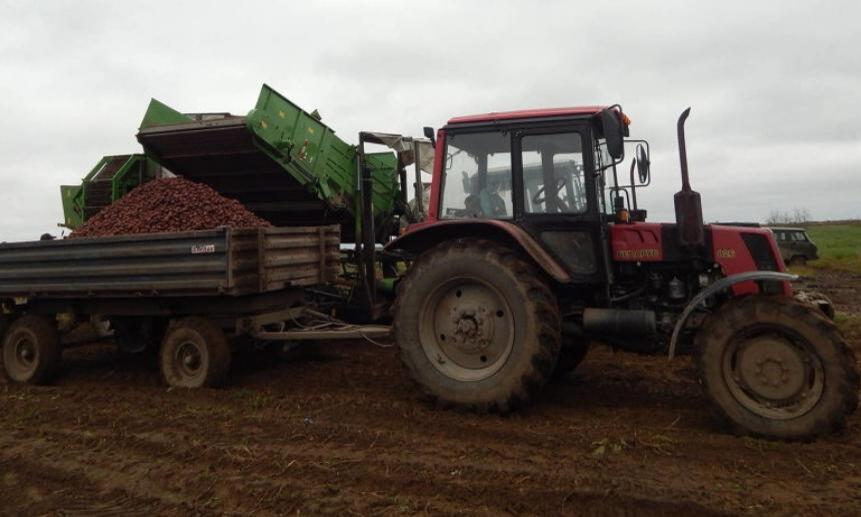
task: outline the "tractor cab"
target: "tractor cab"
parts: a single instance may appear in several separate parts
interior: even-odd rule
[[[604,283],[608,281],[608,252],[605,235],[608,220],[645,220],[645,211],[637,207],[636,188],[648,184],[648,144],[644,141],[625,142],[630,121],[617,104],[610,107],[588,107],[506,112],[454,118],[436,134],[437,162],[431,196],[428,221],[419,226],[498,222],[508,223],[496,226],[537,244],[536,255],[545,255],[563,269],[566,281]],[[627,151],[631,159],[630,173],[620,170]]]

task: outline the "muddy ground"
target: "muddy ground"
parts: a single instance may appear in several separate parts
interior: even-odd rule
[[[605,347],[595,347],[573,378],[551,386],[533,406],[507,418],[435,410],[416,400],[393,349],[362,343],[327,345],[315,359],[281,363],[241,356],[227,389],[186,391],[162,387],[154,365],[118,360],[111,346],[99,345],[67,351],[65,373],[55,386],[35,388],[0,385],[0,512],[7,514],[276,514],[452,514],[722,514],[726,513],[861,514],[861,415],[854,414],[845,433],[809,444],[787,444],[730,436],[714,423],[694,379],[690,361],[616,353]],[[813,282],[833,295],[840,311],[861,316],[861,306],[854,300],[861,278],[831,272]],[[861,335],[852,334],[852,343],[861,358]]]

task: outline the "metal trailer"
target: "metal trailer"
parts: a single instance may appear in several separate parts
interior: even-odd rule
[[[284,341],[378,336],[388,332],[388,327],[327,325],[325,330],[302,328],[300,321],[309,315],[319,319],[326,316],[310,310],[306,302],[309,287],[337,284],[341,272],[339,226],[331,226],[217,230],[0,244],[0,330],[3,336],[3,361],[7,375],[16,382],[41,383],[49,381],[59,369],[62,346],[73,344],[61,335],[83,321],[103,330],[106,321],[121,349],[133,353],[160,342],[160,366],[165,379],[169,385],[189,387],[214,386],[224,382],[230,363],[231,345],[227,338],[243,338],[247,342]]]

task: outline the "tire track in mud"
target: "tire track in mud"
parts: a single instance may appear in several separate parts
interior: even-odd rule
[[[337,423],[327,427],[300,425],[292,431],[296,439],[313,440],[317,443],[294,446],[288,443],[281,443],[276,447],[281,451],[314,462],[325,461],[367,463],[367,458],[356,455],[355,450],[365,447],[381,450],[412,450],[409,454],[388,455],[373,453],[382,464],[378,470],[401,470],[414,471],[446,467],[450,464],[458,466],[458,472],[484,472],[484,464],[493,466],[492,477],[504,476],[514,478],[536,477],[542,464],[550,460],[549,433],[535,433],[530,430],[495,429],[491,436],[498,443],[503,436],[510,442],[519,442],[517,450],[507,446],[477,446],[473,441],[463,447],[462,436],[471,434],[471,428],[456,427],[453,433],[445,424],[446,433],[429,436],[419,436],[411,441],[408,433],[390,436],[358,423],[343,425]],[[163,421],[172,438],[162,438],[154,444],[148,439],[140,448],[144,453],[162,457],[176,450],[169,447],[156,447],[168,442],[180,443],[183,448],[189,443],[189,437],[198,432],[196,423],[180,419],[173,421]],[[84,441],[83,447],[89,449],[111,440],[111,436],[95,434],[88,430],[80,432],[53,431],[58,441],[74,444],[76,439]],[[114,426],[126,429],[133,428],[142,421],[157,421],[154,415],[121,412],[113,420]],[[362,419],[379,424],[387,420],[371,411],[361,411]],[[453,413],[431,412],[433,418],[441,414],[445,420],[457,422],[466,416]],[[134,447],[135,441],[126,433],[112,438],[123,443],[124,448]],[[263,442],[276,438],[272,433],[255,432],[252,439]],[[89,423],[94,426],[107,419],[107,415],[89,415]],[[176,463],[188,461],[190,456],[202,457],[201,451],[181,455]],[[423,442],[427,442],[433,447],[429,452],[415,451]],[[473,425],[487,422],[481,417],[470,417]],[[559,483],[558,478],[555,484],[564,486],[576,482],[575,478]],[[161,410],[170,414],[174,408],[170,405],[162,405]],[[518,468],[499,467],[520,460]],[[272,415],[270,420],[284,423],[285,419]],[[383,479],[380,486],[391,485],[391,480]],[[86,404],[96,403],[93,397],[86,397]],[[480,435],[477,440],[484,443],[489,436]],[[470,455],[475,456],[479,452],[477,462],[468,460]],[[553,484],[553,479],[541,481],[541,485]],[[320,450],[337,452],[337,454],[319,454]],[[269,457],[269,450],[255,456]],[[448,484],[449,480],[445,474],[440,482]],[[505,423],[511,419],[496,419],[497,423]],[[219,460],[207,459],[210,464],[217,464]],[[259,423],[255,417],[248,424]],[[217,441],[210,448],[220,448]],[[602,486],[597,493],[607,492]],[[306,452],[313,446],[317,451]],[[269,423],[263,422],[263,428],[267,428]],[[440,452],[452,451],[449,455]],[[114,410],[101,410],[110,413]]]
[[[695,494],[668,490],[659,483],[641,482],[639,486],[613,484],[613,476],[584,473],[567,474],[559,470],[566,459],[571,465],[599,472],[608,466],[589,459],[588,448],[595,429],[606,427],[585,425],[585,438],[571,441],[563,416],[556,421],[538,414],[512,418],[483,417],[425,410],[413,404],[406,408],[397,402],[380,407],[357,407],[340,422],[324,412],[317,399],[304,400],[301,405],[313,408],[317,423],[309,426],[301,415],[308,411],[292,412],[235,408],[229,430],[203,424],[223,415],[237,401],[220,391],[173,393],[157,390],[142,395],[161,400],[157,406],[139,407],[139,400],[125,400],[129,390],[92,391],[75,397],[83,407],[75,408],[58,397],[57,406],[31,418],[37,421],[65,407],[79,414],[79,429],[59,430],[36,423],[36,433],[50,436],[58,443],[106,454],[126,455],[137,452],[143,462],[153,457],[169,460],[171,478],[195,478],[196,471],[181,467],[191,461],[206,465],[228,479],[251,479],[258,488],[248,491],[256,499],[272,498],[273,491],[284,491],[285,485],[266,481],[286,478],[282,465],[294,461],[288,479],[310,479],[312,484],[289,482],[285,489],[327,500],[333,496],[318,492],[320,487],[346,483],[338,476],[348,476],[346,495],[361,498],[363,493],[399,493],[411,500],[443,501],[432,509],[452,508],[458,500],[484,501],[483,507],[501,511],[519,508],[523,500],[541,501],[546,511],[557,512],[562,502],[603,501],[615,491],[627,493],[624,499],[616,496],[614,506],[633,499],[639,506],[650,499],[636,494],[662,495],[654,509],[667,501],[691,499]],[[517,480],[529,480],[522,492],[494,489],[500,482],[517,486]],[[679,457],[664,460],[651,458],[658,470],[667,467],[671,472]],[[338,409],[341,395],[324,397],[330,412]],[[216,496],[197,486],[198,505]],[[289,506],[309,497],[276,500]],[[121,430],[120,434],[98,431],[101,425]],[[195,418],[165,416],[171,414],[186,415],[190,404]],[[579,447],[572,452],[559,448],[566,442]],[[397,432],[384,433],[381,424],[390,424]],[[419,483],[404,481],[417,473],[422,476]],[[695,472],[699,466],[694,457],[686,460]],[[474,432],[480,425],[492,428],[489,433]],[[429,492],[449,493],[449,497],[429,496]],[[146,428],[150,431],[131,433],[127,430]],[[571,491],[546,487],[574,487]],[[231,491],[219,485],[221,493]],[[249,478],[249,465],[255,476]],[[501,507],[498,501],[510,501]]]
[[[120,515],[164,510],[175,505],[174,501],[165,507],[165,499],[152,490],[127,490],[125,484],[141,485],[139,479],[130,484],[129,479],[116,479],[113,472],[67,458],[52,459],[51,449],[44,440],[32,441],[10,440],[5,436],[0,438],[0,466],[5,473],[0,481],[0,498],[4,503],[4,508],[18,508],[20,512],[29,514],[66,513],[94,515]],[[31,453],[34,447],[38,447],[38,457]]]
[[[45,452],[50,459],[39,461],[40,465],[76,475],[83,475],[107,489],[121,490],[138,499],[145,498],[174,506],[195,507],[231,492],[231,480],[242,480],[242,503],[250,504],[263,499],[271,500],[268,510],[279,511],[297,502],[295,497],[276,497],[297,492],[304,494],[302,503],[307,502],[310,494],[322,502],[337,494],[351,501],[361,500],[363,494],[386,492],[401,498],[401,503],[424,501],[426,510],[448,512],[460,507],[459,501],[470,500],[482,511],[559,512],[567,505],[597,505],[603,508],[632,509],[646,507],[669,510],[693,509],[691,504],[670,503],[614,493],[612,480],[592,480],[586,483],[576,474],[560,482],[541,467],[525,465],[501,467],[499,463],[443,457],[429,453],[394,454],[389,452],[369,454],[354,447],[328,443],[325,449],[299,444],[246,447],[247,457],[235,446],[232,454],[217,446],[201,446],[201,450],[177,453],[177,448],[166,446],[163,437],[153,441],[149,434],[123,437],[123,448],[117,451],[97,450],[81,460],[81,448],[70,450],[68,445],[81,446],[85,451],[90,443],[104,443],[109,433],[54,431],[41,430],[44,437],[30,444]],[[210,487],[186,485],[181,492],[197,493],[196,497],[182,496],[146,479],[155,471],[169,470],[172,478],[194,479],[200,476],[200,469],[190,466],[191,458],[217,472],[218,479]],[[499,477],[532,482],[523,488],[500,485]],[[86,467],[93,464],[93,455],[100,455],[97,464],[109,459],[112,468]],[[346,510],[347,506],[336,504],[326,510]],[[517,500],[510,499],[512,488],[518,496]],[[0,440],[0,446],[5,447],[9,444]],[[362,512],[369,508],[353,508]]]

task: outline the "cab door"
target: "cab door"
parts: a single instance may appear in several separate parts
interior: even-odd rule
[[[606,283],[606,236],[598,201],[594,169],[590,127],[584,124],[549,127],[539,127],[516,131],[513,138],[514,202],[515,219],[566,268],[576,283]]]

